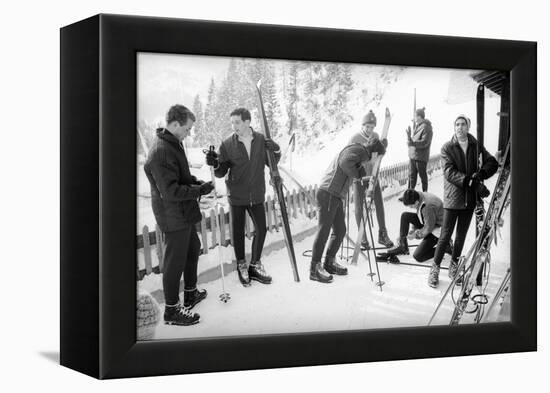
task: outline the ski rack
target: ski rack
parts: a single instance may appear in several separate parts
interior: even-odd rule
[[[450,321],[449,325],[453,326],[458,324],[465,311],[470,299],[470,295],[473,288],[476,284],[478,274],[481,270],[482,265],[490,261],[490,256],[489,249],[491,242],[496,234],[495,229],[499,222],[504,209],[508,207],[508,202],[510,195],[510,184],[511,180],[509,163],[510,159],[510,141],[509,141],[500,166],[500,172],[487,213],[483,222],[482,228],[471,247],[465,256],[461,257],[456,275],[447,288],[428,323],[429,326],[433,321],[447,295],[453,290],[459,278],[463,279],[462,288]],[[494,209],[498,199],[500,203],[496,209]],[[466,264],[469,260],[468,268],[465,269]],[[481,250],[486,251],[480,255]]]

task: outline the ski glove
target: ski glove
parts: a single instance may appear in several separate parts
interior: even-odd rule
[[[475,189],[478,194],[481,198],[486,198],[490,195],[490,191],[487,188],[483,183],[475,182]]]
[[[480,170],[472,175],[472,179],[479,180],[477,181],[482,181],[486,179],[487,179],[486,172],[482,169],[480,169]]]
[[[385,154],[386,150],[385,146],[384,145],[380,140],[376,140],[376,141],[368,145],[367,144],[367,149],[371,154],[376,152],[377,153],[380,155],[381,155]]]
[[[280,149],[279,145],[271,139],[265,139],[265,148],[270,151],[275,152],[279,151]]]
[[[219,165],[218,154],[214,151],[208,151],[206,154],[206,164],[209,166],[216,167]]]
[[[200,185],[199,191],[201,196],[204,195],[206,195],[212,192],[214,189],[215,188],[212,182],[207,182]]]

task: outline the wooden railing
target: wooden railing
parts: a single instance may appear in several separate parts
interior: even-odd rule
[[[215,207],[202,211],[202,220],[195,225],[202,244],[201,253],[206,254],[218,245],[226,246],[233,244],[232,221],[231,211],[226,212],[223,206],[219,206],[219,211],[221,231],[217,229]],[[144,276],[153,273],[161,273],[163,269],[163,257],[164,253],[163,236],[157,225],[152,232],[146,224],[142,229],[142,233],[137,235],[136,241],[138,250],[143,249],[144,268],[137,267],[137,277],[140,281]],[[316,216],[316,202],[317,185],[305,187],[286,192],[285,196],[288,214],[290,219],[296,219],[300,216],[312,219]],[[401,190],[403,186],[408,183],[409,162],[385,167],[380,170],[379,180],[383,193],[386,188],[391,187]],[[265,203],[267,229],[271,232],[276,231],[282,226],[279,209],[279,205],[271,196],[267,196]],[[430,176],[433,172],[441,169],[440,155],[430,157],[427,167]],[[254,234],[253,224],[248,214],[246,214],[245,229],[245,235],[250,239]],[[153,252],[157,254],[158,264],[153,265]],[[399,187],[394,187],[397,183]]]

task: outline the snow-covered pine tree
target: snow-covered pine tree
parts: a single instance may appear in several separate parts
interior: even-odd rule
[[[192,111],[195,115],[196,119],[194,126],[194,133],[193,144],[196,148],[196,146],[206,146],[211,142],[209,137],[206,132],[205,118],[202,103],[198,94],[197,94],[194,99]]]

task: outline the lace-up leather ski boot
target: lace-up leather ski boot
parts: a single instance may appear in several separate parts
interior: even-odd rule
[[[389,248],[394,246],[394,244],[389,237],[387,233],[387,230],[379,230],[378,239],[378,243],[384,246]]]
[[[267,274],[261,262],[262,261],[256,261],[251,263],[248,270],[249,279],[257,281],[263,284],[271,284],[272,280],[272,277]]]
[[[400,237],[397,241],[397,245],[390,248],[387,252],[388,255],[409,255],[409,251],[407,238],[405,237]]]
[[[335,257],[331,257],[327,256],[325,258],[324,268],[329,274],[340,275],[346,275],[349,273],[348,272],[347,268],[337,263]]]
[[[237,269],[239,280],[244,287],[249,287],[251,284],[249,273],[248,265],[247,260],[243,259],[241,260],[237,260]]]
[[[362,251],[370,250],[371,248],[370,244],[369,244],[368,240],[364,239],[361,243],[360,247]]]
[[[440,266],[433,262],[429,273],[428,281],[428,285],[433,288],[437,287],[439,283],[439,278]]]
[[[192,312],[187,308],[178,303],[179,304],[173,305],[165,305],[164,320],[165,324],[171,325],[186,326],[192,325],[198,323],[200,319],[200,314]]]
[[[320,283],[329,283],[333,281],[333,276],[327,272],[325,270],[322,265],[320,261],[313,261],[311,262],[310,271],[310,280],[322,282]]]
[[[199,291],[196,287],[192,289],[184,289],[184,307],[188,308],[190,310],[201,301],[205,299],[207,296],[207,291],[203,289]]]

